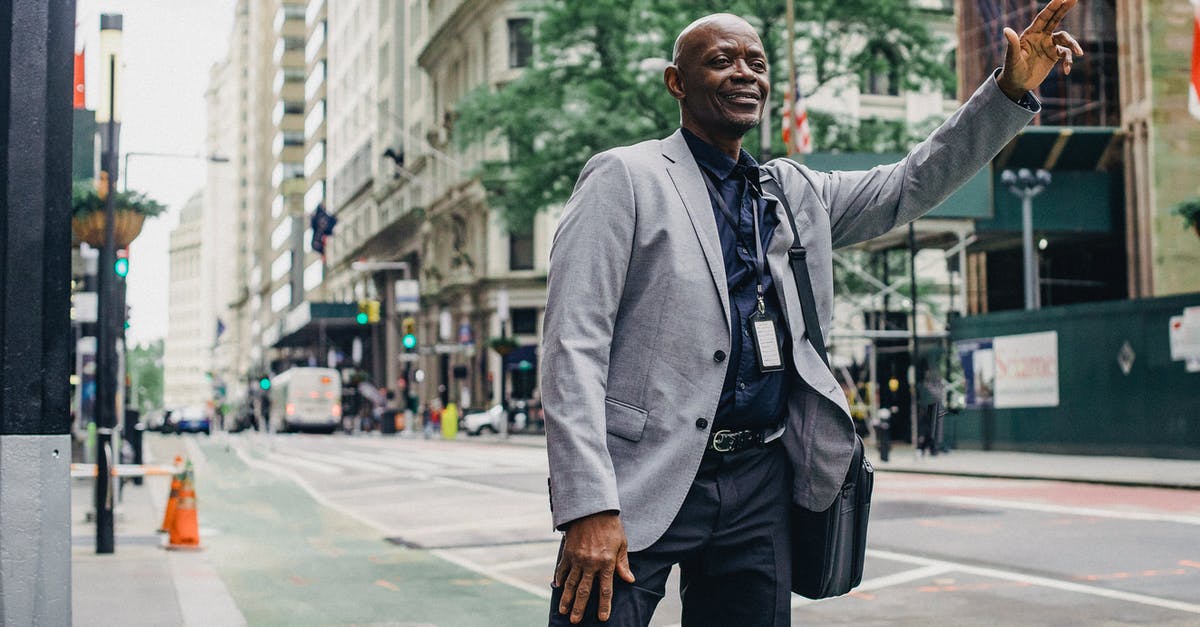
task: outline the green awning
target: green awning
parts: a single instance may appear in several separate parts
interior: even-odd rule
[[[974,176],[961,188],[926,216],[929,218],[974,219],[989,218],[993,215],[991,178],[986,168]],[[868,170],[879,165],[895,163],[906,157],[904,153],[843,153],[817,152],[803,156],[802,162],[810,168],[819,171],[847,171]]]

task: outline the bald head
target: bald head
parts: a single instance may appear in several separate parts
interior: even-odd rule
[[[681,61],[681,57],[685,56],[690,52],[694,52],[697,43],[707,41],[701,36],[711,29],[726,30],[748,30],[757,34],[753,27],[745,20],[737,15],[726,13],[718,13],[702,17],[692,22],[682,30],[675,41],[673,49],[672,62],[678,65]]]

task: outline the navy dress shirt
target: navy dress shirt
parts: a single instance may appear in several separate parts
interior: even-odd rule
[[[730,319],[734,326],[727,371],[714,422],[714,430],[774,427],[780,423],[786,408],[785,386],[790,370],[790,340],[782,316],[780,303],[765,258],[772,235],[779,222],[773,211],[767,211],[767,204],[747,182],[747,178],[758,181],[758,165],[744,149],[736,162],[727,155],[684,128],[682,132],[704,176],[708,176],[738,222],[732,225],[709,190],[709,195],[718,230],[730,298]],[[757,273],[754,240],[754,210],[756,203],[764,262],[763,275],[765,311],[774,319],[785,370],[761,373],[748,318],[757,308]]]

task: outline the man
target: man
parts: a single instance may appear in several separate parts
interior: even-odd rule
[[[1082,50],[1069,34],[1055,30],[1077,0],[1052,0],[1021,35],[1005,28],[1009,47],[1005,64],[960,110],[901,162],[864,172],[817,173],[784,158],[760,168],[741,147],[741,138],[760,121],[770,92],[766,54],[754,29],[739,17],[721,13],[697,20],[680,34],[663,80],[679,103],[682,129],[666,139],[606,151],[591,159],[582,173],[556,233],[550,259],[542,375],[554,524],[565,533],[555,574],[550,623],[607,621],[619,625],[646,625],[662,595],[671,565],[680,564],[684,625],[788,625],[790,618],[789,502],[821,511],[831,504],[848,469],[855,437],[845,397],[806,335],[795,278],[785,258],[794,238],[783,206],[758,186],[765,176],[775,180],[795,214],[822,326],[827,334],[832,308],[832,249],[878,236],[925,213],[982,168],[1041,108],[1030,93],[1061,59],[1067,71]]]

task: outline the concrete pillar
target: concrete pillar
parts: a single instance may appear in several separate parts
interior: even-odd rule
[[[3,300],[0,311],[0,585],[0,625],[63,625],[71,623],[70,528],[69,344],[73,339],[69,320],[72,91],[72,67],[75,1],[14,0],[0,4],[0,193],[0,263]]]

